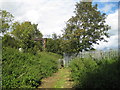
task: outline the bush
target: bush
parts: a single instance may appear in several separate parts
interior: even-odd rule
[[[81,83],[83,83],[85,81],[86,77],[86,75],[90,72],[92,72],[96,67],[97,69],[97,65],[96,62],[91,59],[85,58],[87,59],[80,58],[82,59],[79,58],[74,59],[70,64],[71,72],[72,72],[71,75],[72,79],[76,82],[76,85],[80,85],[78,84]],[[83,84],[80,84],[81,85]]]
[[[14,37],[9,36],[11,35],[5,34],[2,38],[2,46],[7,47],[15,48],[19,48],[20,47],[20,43],[18,39],[17,41]]]
[[[105,59],[98,61],[93,61],[95,60],[85,58],[83,59],[78,58],[73,60],[70,65],[71,71],[71,76],[72,78],[76,83],[74,87],[77,88],[103,88],[101,89],[110,88],[120,88],[119,86],[120,84],[120,76],[119,78],[120,74],[120,62],[118,58],[119,57],[114,58],[110,57],[112,58]]]
[[[5,88],[36,88],[40,83],[42,78],[44,78],[48,76],[53,75],[51,74],[57,71],[57,61],[60,57],[60,56],[52,53],[48,53],[44,52],[42,54],[42,52],[37,54],[36,56],[32,54],[28,53],[22,53],[15,49],[11,48],[3,48],[3,52],[2,63],[3,67],[2,68],[3,73],[2,74],[2,87]]]

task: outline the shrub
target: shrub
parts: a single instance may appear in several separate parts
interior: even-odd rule
[[[71,75],[72,79],[77,83],[75,84],[83,83],[81,82],[85,81],[86,77],[87,74],[92,71],[96,68],[97,68],[97,66],[96,62],[92,60],[87,58],[85,59],[82,58],[80,59],[81,58],[77,58],[75,59],[70,63],[71,73],[72,71]]]
[[[53,75],[51,74],[57,71],[57,61],[60,57],[61,56],[51,53],[42,52],[37,54],[36,55],[36,56],[32,54],[28,53],[22,53],[15,49],[11,48],[3,48],[3,52],[2,63],[3,67],[2,68],[3,73],[2,74],[2,87],[5,88],[33,88],[37,87],[40,83],[42,78],[44,78],[48,76]]]
[[[75,82],[76,83],[74,87],[77,88],[103,88],[101,89],[110,88],[120,88],[119,86],[120,84],[120,76],[119,78],[120,74],[120,62],[117,56],[116,58],[114,57],[110,57],[112,58],[108,58],[97,61],[93,60],[89,58],[78,58],[73,60],[70,65],[71,71],[71,76],[72,78]]]

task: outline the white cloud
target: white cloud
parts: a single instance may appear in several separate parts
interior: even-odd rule
[[[33,2],[33,1],[36,2],[37,0],[9,0],[9,2]],[[92,0],[92,1],[94,1],[94,2],[119,2],[119,0]],[[0,2],[8,2],[8,0],[0,0]],[[39,0],[41,2],[45,1],[45,0]],[[91,0],[85,0],[85,1],[91,1]],[[68,1],[68,0],[64,0],[64,1]],[[57,1],[57,0],[54,0],[54,1]],[[79,0],[77,0],[78,2]],[[61,1],[62,1],[62,0]],[[70,1],[70,0],[69,0]],[[72,1],[72,0],[71,0]],[[83,0],[84,1],[84,0]]]
[[[9,0],[4,0],[2,3],[2,8],[9,11],[10,12],[15,16],[15,20],[20,21],[31,21],[31,22],[39,24],[38,26],[40,30],[43,34],[52,34],[54,32],[58,34],[59,34],[63,33],[61,31],[65,26],[65,21],[67,21],[73,14],[74,16],[73,12],[75,7],[76,1],[80,1],[78,0],[15,0],[7,1]]]
[[[94,45],[94,48],[102,50],[103,49],[107,49],[114,48],[118,49],[118,34],[115,35],[110,37],[111,38],[107,38],[105,39],[109,42],[105,42],[101,41],[101,43],[99,40],[99,45]]]
[[[106,20],[106,22],[110,27],[111,25],[111,30],[110,28],[109,32],[111,35],[115,35],[118,34],[118,10],[116,10],[115,13],[111,14],[109,14]]]
[[[109,14],[106,20],[106,24],[107,24],[112,27],[111,28],[109,31],[110,35],[111,35],[110,38],[107,38],[105,39],[109,41],[107,42],[99,42],[100,44],[99,45],[95,45],[93,46],[97,49],[111,48],[118,48],[118,10],[116,10],[116,12],[112,14]]]

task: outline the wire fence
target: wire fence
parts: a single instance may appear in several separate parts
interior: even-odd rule
[[[75,58],[92,58],[94,60],[99,60],[106,59],[110,59],[112,57],[117,57],[118,55],[118,50],[112,50],[104,51],[100,50],[97,50],[93,51],[88,51],[80,52],[76,55],[77,54],[66,54],[65,52],[64,57],[65,66],[68,66],[70,61],[74,59]]]

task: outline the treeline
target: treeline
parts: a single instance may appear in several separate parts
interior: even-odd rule
[[[29,21],[21,22],[23,23],[13,21],[14,18],[13,15],[8,12],[4,10],[1,10],[2,18],[2,27],[0,32],[3,33],[4,37],[3,38],[3,46],[9,46],[17,48],[23,48],[25,52],[31,52],[31,50],[34,54],[37,51],[41,51],[45,50],[49,52],[52,52],[57,53],[63,55],[63,53],[78,53],[84,51],[94,50],[93,44],[99,44],[98,41],[103,41],[107,42],[105,39],[105,37],[109,38],[109,35],[107,31],[110,29],[110,26],[105,23],[105,20],[107,16],[105,13],[101,13],[101,12],[97,10],[97,3],[96,5],[92,5],[92,2],[80,2],[76,4],[75,12],[74,10],[75,15],[70,18],[66,23],[66,27],[63,30],[63,34],[60,36],[55,35],[57,34],[53,34],[53,38],[49,38],[47,41],[46,49],[43,49],[42,40],[40,41],[34,41],[35,38],[37,38],[41,39],[43,35],[42,34],[38,28],[37,29],[38,24],[33,24]],[[10,40],[12,41],[9,41]]]
[[[43,35],[40,31],[37,26],[39,25],[37,24],[33,24],[32,22],[28,21],[21,22],[21,23],[17,21],[17,23],[14,19],[13,15],[5,10],[0,10],[1,12],[2,17],[0,18],[2,22],[1,30],[0,33],[2,34],[1,38],[2,36],[2,46],[5,47],[17,48],[16,49],[22,48],[23,52],[31,53],[36,54],[36,52],[40,52],[44,51],[51,52],[55,53],[62,54],[61,48],[60,45],[61,40],[60,39],[61,37],[54,33],[53,35],[52,33],[52,37],[47,39],[46,48],[43,47],[43,39],[44,41]],[[38,41],[34,40],[37,39],[38,39]]]

